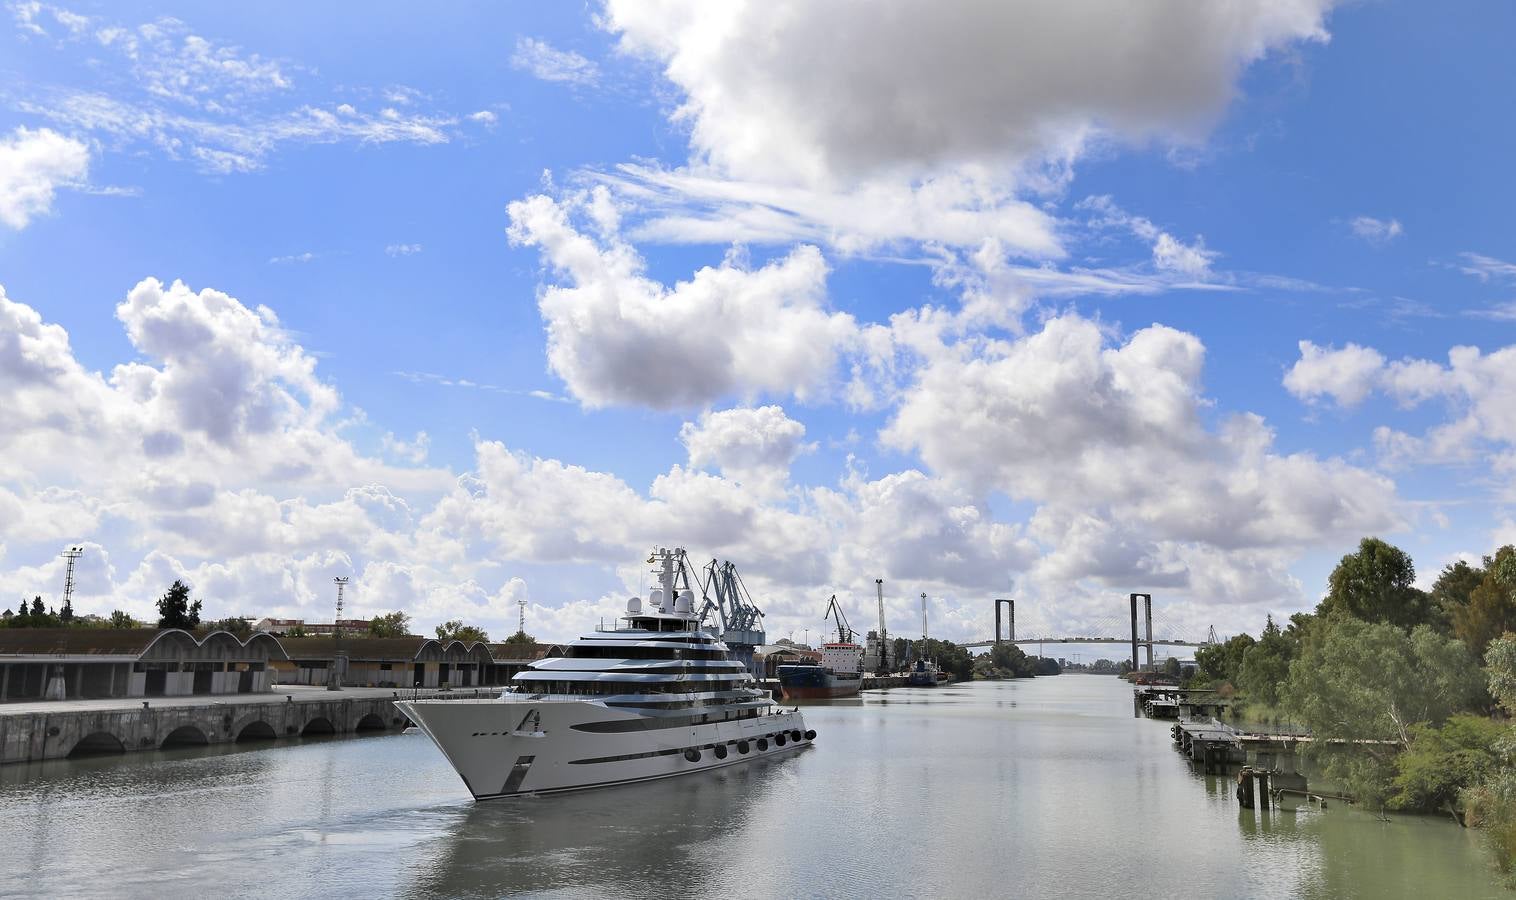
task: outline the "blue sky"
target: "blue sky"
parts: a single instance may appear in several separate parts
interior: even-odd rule
[[[780,635],[812,626],[834,591],[866,622],[874,577],[887,578],[893,630],[914,629],[916,594],[931,595],[937,632],[962,640],[988,636],[993,595],[1017,596],[1022,630],[1088,630],[1118,616],[1128,590],[1154,591],[1161,623],[1179,637],[1238,630],[1314,604],[1334,560],[1371,532],[1409,549],[1427,583],[1446,562],[1516,540],[1511,504],[1516,454],[1516,252],[1508,233],[1512,9],[1503,4],[1238,3],[1232,15],[1186,3],[904,7],[636,4],[325,8],[10,3],[0,42],[0,386],[12,399],[0,429],[0,569],[14,594],[58,594],[62,545],[87,545],[79,607],[145,613],[170,579],[188,578],[212,614],[327,615],[331,576],[350,573],[360,613],[407,609],[421,626],[463,617],[508,634],[524,598],[534,632],[566,638],[640,590],[640,556],[656,542],[737,561]]]

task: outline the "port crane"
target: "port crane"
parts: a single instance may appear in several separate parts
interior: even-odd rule
[[[739,659],[753,672],[755,648],[766,643],[762,612],[752,600],[733,562],[713,560],[702,569],[704,578],[698,583],[704,604],[700,616],[702,621],[715,612],[721,628],[721,637],[735,657]]]
[[[833,593],[822,619],[833,618],[836,623],[839,643],[849,644],[854,642],[855,632],[849,625],[845,616]]]

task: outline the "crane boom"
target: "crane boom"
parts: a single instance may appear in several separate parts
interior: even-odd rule
[[[835,594],[833,594],[822,619],[833,618],[837,626],[839,643],[853,643],[855,632],[851,629],[841,608],[837,601]]]

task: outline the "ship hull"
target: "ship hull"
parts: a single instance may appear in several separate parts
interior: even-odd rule
[[[476,800],[553,793],[635,783],[721,768],[790,752],[810,745],[814,737],[798,711],[660,727],[664,722],[591,701],[569,700],[537,702],[513,699],[400,701],[396,705],[439,747]]]
[[[817,666],[781,666],[778,672],[783,699],[832,699],[859,695],[861,688],[861,676],[839,675]]]

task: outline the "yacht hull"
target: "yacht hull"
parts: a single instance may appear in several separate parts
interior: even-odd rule
[[[396,704],[442,751],[476,800],[604,787],[670,777],[734,765],[807,747],[814,738],[798,710],[659,728],[663,721],[590,701],[574,700],[533,701],[514,699],[400,701]]]

